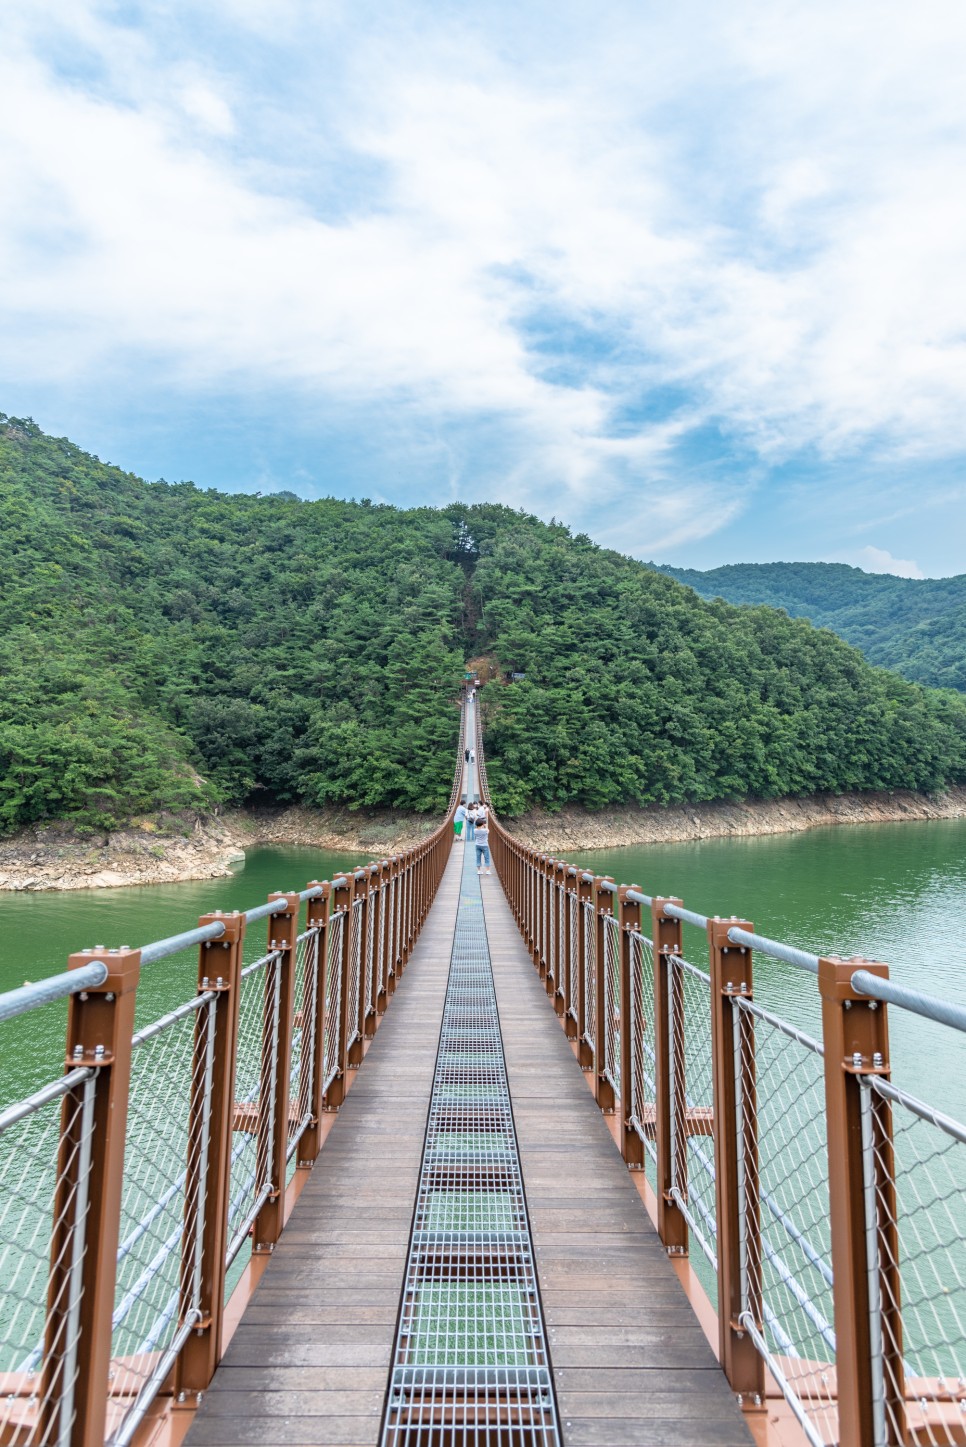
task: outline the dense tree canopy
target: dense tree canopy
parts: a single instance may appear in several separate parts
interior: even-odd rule
[[[458,723],[454,705],[466,657],[492,657],[497,677],[482,690],[490,780],[499,808],[515,813],[531,804],[659,802],[903,786],[930,789],[966,777],[966,707],[956,695],[925,690],[871,667],[838,638],[768,608],[743,609],[702,601],[669,577],[529,516],[494,506],[410,510],[339,501],[223,494],[186,484],[145,483],[42,433],[32,422],[0,416],[0,830],[55,817],[98,828],[147,811],[269,800],[439,810],[447,798]]]
[[[734,564],[704,572],[666,567],[661,569],[707,598],[719,597],[736,604],[766,604],[831,629],[863,651],[870,662],[893,669],[915,682],[966,692],[966,575],[935,579],[908,579],[889,574],[870,574],[844,564],[780,563]]]

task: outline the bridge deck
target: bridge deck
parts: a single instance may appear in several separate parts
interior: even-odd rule
[[[294,1447],[376,1447],[385,1403],[458,903],[462,850],[457,846],[410,964],[308,1183],[188,1435],[189,1447]],[[736,1447],[752,1440],[662,1249],[515,930],[497,879],[484,879],[484,906],[509,1078],[564,1439],[567,1446]]]

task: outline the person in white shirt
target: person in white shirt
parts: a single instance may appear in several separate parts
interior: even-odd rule
[[[477,873],[480,874],[484,872],[484,864],[486,875],[491,874],[491,859],[489,845],[489,826],[488,813],[484,806],[480,806],[477,811],[475,822],[475,841]]]
[[[464,821],[467,817],[467,810],[463,803],[459,803],[454,815],[454,834],[457,839],[461,838]]]
[[[475,829],[475,823],[477,815],[478,805],[475,803],[471,803],[467,806],[466,827],[466,839],[469,841],[474,839]]]

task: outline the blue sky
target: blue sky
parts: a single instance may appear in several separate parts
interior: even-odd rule
[[[0,56],[0,410],[25,416],[134,472],[223,488],[371,497],[404,505],[497,499],[557,519],[636,556],[704,568],[733,560],[828,559],[918,576],[966,571],[966,10],[949,0],[914,7],[885,0],[756,1],[540,0],[409,3],[327,0],[11,1]]]

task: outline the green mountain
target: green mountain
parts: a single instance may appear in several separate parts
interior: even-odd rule
[[[305,503],[286,493],[263,497],[142,481],[41,432],[33,422],[0,416],[0,830],[58,817],[98,829],[147,811],[199,809],[263,799],[439,811],[448,794],[458,723],[455,701],[466,657],[488,657],[497,677],[482,689],[490,782],[499,808],[515,813],[532,804],[659,802],[899,787],[933,790],[966,778],[966,702],[874,669],[839,638],[773,610],[705,602],[673,579],[558,527],[498,506],[401,509],[328,499]]]
[[[894,669],[917,683],[966,691],[966,575],[939,579],[907,579],[885,574],[870,574],[843,564],[811,563],[731,564],[707,572],[661,566],[659,570],[688,585],[704,598],[719,597],[736,604],[762,604],[785,609],[791,617],[805,617],[817,626],[829,628],[860,649],[873,664]]]

